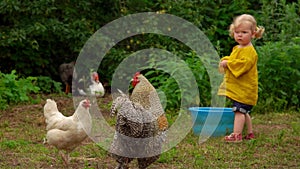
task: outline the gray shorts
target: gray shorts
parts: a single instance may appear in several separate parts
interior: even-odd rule
[[[232,108],[235,113],[237,111],[245,114],[247,113],[251,113],[250,112],[253,107],[254,106],[245,104],[235,101],[233,101],[233,108]]]

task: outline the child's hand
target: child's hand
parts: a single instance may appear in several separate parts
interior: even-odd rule
[[[225,69],[227,66],[227,60],[222,60],[219,64],[219,72],[223,74],[225,73]]]
[[[219,66],[225,68],[227,67],[227,62],[229,61],[226,60],[224,60],[220,62]]]
[[[227,60],[224,60],[220,62],[219,65],[219,72],[223,74],[225,73],[225,69],[227,66]]]

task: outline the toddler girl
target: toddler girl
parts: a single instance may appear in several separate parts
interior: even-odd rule
[[[233,103],[233,110],[235,114],[234,121],[234,126],[233,133],[228,136],[225,136],[225,142],[242,142],[242,133],[245,122],[247,125],[247,134],[245,139],[253,139],[254,137],[251,118],[249,114],[252,108],[256,104],[258,97],[258,77],[257,64],[258,56],[254,47],[251,42],[252,38],[261,38],[264,32],[264,27],[258,27],[256,21],[254,17],[248,14],[244,14],[235,18],[233,22],[230,26],[230,35],[238,44],[233,49],[230,56],[226,56],[221,59],[219,66],[219,70],[221,73],[225,73],[224,80],[220,86],[218,94],[225,96],[231,99]]]

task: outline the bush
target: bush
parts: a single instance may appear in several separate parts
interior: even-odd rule
[[[43,93],[47,94],[54,93],[60,93],[62,92],[61,88],[62,90],[62,83],[58,82],[57,82],[53,80],[49,77],[45,76],[38,76],[36,82],[36,86],[40,88],[40,92]]]
[[[267,43],[263,46],[257,48],[259,56],[258,68],[259,70],[259,95],[258,108],[265,110],[280,110],[288,108],[299,108],[300,102],[300,62],[299,58],[300,48],[300,38],[294,38],[290,43],[278,42],[271,43]]]
[[[299,0],[297,4],[297,2],[290,2],[285,0],[275,1],[266,0],[262,0],[261,10],[259,11],[259,15],[257,15],[258,24],[264,26],[266,30],[266,35],[264,35],[264,41],[280,41],[289,42],[291,38],[300,36],[300,30],[299,32],[300,27],[299,4]]]
[[[0,2],[0,19],[1,23],[0,32],[0,68],[3,73],[10,73],[12,67],[18,72],[22,72],[22,75],[29,76],[51,76],[52,79],[59,80],[58,66],[65,62],[75,61],[86,40],[100,27],[116,17],[116,8],[115,1],[93,0],[86,1],[76,0],[71,3],[67,1],[61,1],[45,0],[33,1],[25,0],[21,1],[17,0],[4,0]]]
[[[174,110],[178,109],[182,107],[201,106],[210,106],[211,92],[210,81],[205,67],[195,52],[190,51],[186,53],[177,53],[175,54],[181,58],[161,58],[157,60],[153,57],[149,60],[148,67],[144,67],[143,71],[144,75],[148,78],[152,85],[156,88],[161,99],[161,101],[168,101],[161,103],[169,110]],[[199,93],[195,93],[195,88],[198,88]],[[159,57],[165,57],[160,55]]]
[[[41,89],[33,84],[37,81],[37,77],[32,77],[30,76],[26,78],[20,78],[16,75],[16,71],[14,70],[9,74],[4,74],[0,72],[0,109],[4,109],[7,108],[10,103],[15,103],[29,101],[30,99],[29,93],[36,93]]]
[[[88,38],[99,28],[109,22],[121,16],[135,13],[148,11],[172,14],[187,20],[197,26],[209,39],[218,51],[220,56],[228,56],[235,42],[228,35],[228,27],[232,21],[233,17],[243,13],[248,13],[254,15],[258,23],[266,28],[266,33],[263,38],[255,42],[255,46],[259,46],[261,62],[259,66],[260,70],[260,96],[259,104],[266,103],[276,110],[287,107],[299,107],[299,97],[297,75],[299,71],[291,62],[295,62],[299,66],[298,62],[295,57],[298,51],[296,40],[286,45],[292,38],[300,36],[299,13],[299,2],[282,0],[276,1],[263,0],[258,2],[254,0],[212,1],[204,0],[198,1],[180,0],[182,1],[162,0],[153,1],[145,0],[118,1],[114,0],[109,1],[99,0],[80,1],[76,0],[72,3],[61,1],[44,0],[34,1],[5,0],[0,2],[0,20],[2,24],[0,28],[0,70],[4,73],[10,73],[12,67],[18,72],[22,72],[22,76],[28,76],[40,89],[44,93],[58,92],[61,85],[50,79],[59,80],[58,66],[62,63],[74,61]],[[114,49],[110,50],[103,60],[98,71],[102,81],[110,83],[115,69],[122,60],[133,52],[152,47],[167,50],[174,53],[187,63],[195,75],[201,94],[201,106],[209,105],[210,97],[209,79],[202,65],[185,46],[172,38],[150,34],[145,34],[125,39],[116,45]],[[171,79],[169,74],[155,71],[148,73],[150,81],[154,83],[164,83],[161,88],[168,97],[170,107],[177,107],[181,94],[176,91],[176,81]],[[0,91],[0,104],[5,105],[9,102],[13,102],[20,89],[15,89],[8,87],[1,81],[1,87],[6,89]],[[22,82],[15,82],[12,74],[8,74],[9,77],[0,77],[10,79],[12,86]],[[292,78],[294,82],[289,81],[291,87],[288,91],[284,81]],[[280,62],[293,67],[279,67]],[[276,41],[283,41],[275,44],[271,44]],[[276,57],[274,61],[269,55]],[[30,76],[43,76],[35,78]],[[43,77],[51,75],[51,78]],[[26,94],[20,100],[25,99]]]

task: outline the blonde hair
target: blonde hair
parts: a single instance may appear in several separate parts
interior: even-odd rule
[[[251,25],[251,29],[254,34],[255,31],[254,37],[257,38],[261,38],[265,30],[265,28],[261,26],[257,26],[257,23],[255,19],[252,15],[247,14],[243,14],[238,16],[232,21],[234,22],[230,25],[229,32],[231,37],[235,36],[234,35],[234,32],[235,28],[239,26],[239,25],[243,23],[247,23]]]

